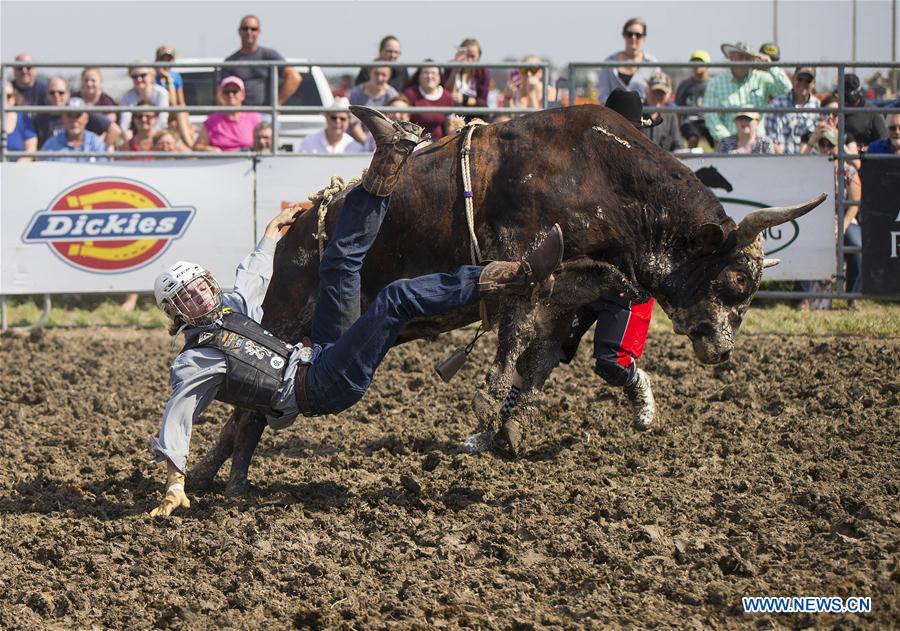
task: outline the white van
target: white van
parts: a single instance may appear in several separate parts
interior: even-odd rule
[[[196,106],[215,105],[216,79],[222,76],[221,72],[217,73],[215,65],[221,67],[227,64],[219,59],[178,59],[183,62],[207,62],[214,65],[207,67],[193,67],[175,68],[183,77],[186,104]],[[285,105],[296,106],[315,106],[330,107],[335,100],[324,74],[319,66],[298,65],[294,67],[302,78],[301,85]],[[278,116],[279,149],[289,151],[296,151],[302,138],[323,129],[325,123],[322,114],[291,114]],[[196,125],[202,125],[207,115],[191,115],[191,121]]]

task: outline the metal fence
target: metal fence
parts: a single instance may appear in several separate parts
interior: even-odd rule
[[[279,116],[322,113],[326,111],[347,111],[323,106],[286,106],[278,104],[278,75],[281,68],[287,66],[316,66],[323,68],[420,67],[439,66],[443,68],[539,69],[543,71],[543,107],[558,107],[577,101],[580,85],[584,96],[589,86],[585,71],[620,66],[620,61],[573,62],[568,65],[567,78],[557,82],[557,100],[552,102],[548,100],[551,67],[546,63],[504,62],[498,63],[365,61],[361,62],[333,62],[304,59],[279,61],[203,62],[141,62],[140,67],[199,68],[264,67],[270,72],[270,105],[237,107],[213,106],[141,106],[141,111],[198,114],[245,111],[267,113],[271,118],[273,133],[273,151],[264,153],[249,151],[239,153],[181,152],[129,152],[128,158],[138,157],[219,159],[243,156],[249,159],[275,155],[309,155],[295,152],[283,152],[278,147]],[[871,155],[849,154],[844,151],[846,115],[856,112],[872,112],[870,107],[849,107],[844,104],[844,77],[851,68],[883,68],[900,69],[900,62],[707,62],[706,67],[717,68],[745,67],[766,69],[771,67],[792,68],[801,67],[832,68],[837,70],[838,122],[839,151],[834,158],[842,172],[847,160],[898,159],[897,155]],[[856,299],[865,296],[844,292],[844,255],[859,252],[860,247],[843,245],[843,219],[848,205],[858,204],[860,200],[847,199],[843,178],[837,178],[836,202],[838,234],[835,256],[835,276],[837,281],[829,292],[761,291],[758,296],[772,298],[822,298]],[[384,107],[384,112],[431,113],[458,114],[468,116],[514,115],[534,111],[528,108],[510,107],[499,108],[454,106],[450,107]],[[29,62],[0,62],[0,75],[5,77],[7,69],[23,66],[54,68],[81,68],[91,66],[106,68],[134,68],[134,63],[47,62],[39,64]],[[646,107],[647,112],[665,111],[677,114],[738,113],[746,108],[668,106],[663,108]],[[5,130],[0,141],[0,162],[16,157],[71,157],[72,153],[8,151]],[[8,108],[4,99],[0,99],[0,120],[5,120],[4,112],[61,113],[68,108],[28,105]],[[697,62],[627,62],[632,67],[695,68]],[[91,106],[87,111],[110,112],[134,112],[136,107],[108,106]],[[783,107],[753,108],[761,114],[795,113],[797,108]],[[116,154],[85,151],[78,156],[115,158]],[[835,113],[835,108],[803,108],[804,113]],[[900,107],[878,109],[884,114],[900,112]],[[689,154],[681,157],[689,159],[710,154]],[[341,158],[335,154],[317,154],[323,157]],[[716,154],[716,158],[727,157],[745,157]]]

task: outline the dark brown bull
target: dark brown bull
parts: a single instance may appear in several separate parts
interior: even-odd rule
[[[621,294],[639,302],[655,296],[678,332],[689,335],[699,361],[710,364],[727,360],[742,318],[759,284],[763,269],[762,230],[802,215],[823,201],[824,195],[796,207],[757,211],[736,226],[713,194],[679,160],[657,147],[614,111],[591,105],[538,112],[503,124],[476,128],[472,141],[471,174],[474,190],[476,232],[484,259],[507,260],[521,258],[535,236],[559,222],[566,237],[564,263],[550,299],[536,303],[523,299],[490,306],[491,319],[499,322],[498,356],[474,402],[482,436],[492,436],[499,406],[516,363],[525,380],[522,398],[499,434],[513,454],[519,453],[536,408],[534,397],[556,364],[556,350],[568,331],[574,309],[602,295]],[[451,136],[415,153],[404,172],[379,235],[365,261],[362,277],[363,309],[382,287],[395,279],[454,269],[471,261],[459,162],[461,137]],[[302,216],[278,245],[273,278],[264,305],[264,325],[283,338],[296,341],[309,334],[318,281],[317,209]],[[223,429],[217,445],[190,475],[195,483],[209,482],[229,456],[234,456],[227,494],[245,493],[249,463],[265,425],[264,420],[236,412]],[[448,331],[480,319],[475,307],[430,320],[416,321],[404,329],[400,342]],[[343,201],[339,195],[327,209],[326,232],[332,232]]]

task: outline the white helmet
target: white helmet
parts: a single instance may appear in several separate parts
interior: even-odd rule
[[[155,279],[154,293],[157,304],[173,321],[179,319],[188,325],[195,326],[211,323],[217,319],[222,305],[220,288],[211,273],[199,265],[184,261],[178,261]],[[188,285],[199,278],[207,282],[213,294],[213,306],[199,314],[192,314],[180,294]]]

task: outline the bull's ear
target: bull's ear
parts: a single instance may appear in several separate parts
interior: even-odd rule
[[[725,241],[725,234],[721,225],[714,223],[705,223],[695,228],[692,234],[691,241],[693,246],[703,254],[709,254],[722,247]]]

